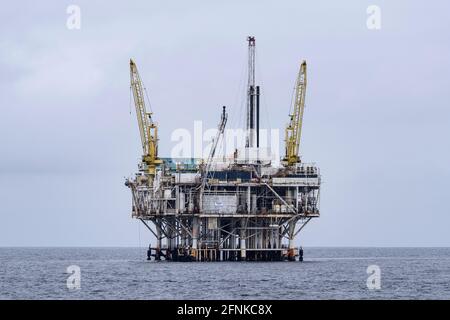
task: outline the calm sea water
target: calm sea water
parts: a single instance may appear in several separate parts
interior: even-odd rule
[[[137,248],[0,248],[0,299],[450,299],[450,248],[305,248],[305,262],[232,262],[189,263],[175,262],[149,262],[145,260],[145,249]],[[366,271],[369,265],[378,265],[381,270],[381,290],[368,290],[366,283],[368,275]],[[67,277],[66,268],[71,265],[78,265],[81,271],[81,289],[69,290],[66,285]]]

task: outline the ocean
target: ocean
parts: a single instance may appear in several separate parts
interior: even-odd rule
[[[450,248],[304,248],[305,262],[184,262],[146,261],[146,248],[0,248],[0,299],[240,299],[446,299],[450,299]],[[70,268],[74,274],[66,273],[69,266],[75,266]]]

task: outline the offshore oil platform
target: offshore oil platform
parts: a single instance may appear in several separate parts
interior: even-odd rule
[[[248,75],[246,109],[245,148],[235,151],[233,156],[219,166],[215,157],[218,143],[223,136],[227,121],[227,110],[223,107],[216,135],[211,144],[211,148],[207,159],[175,159],[158,157],[158,128],[152,117],[152,113],[147,112],[144,97],[144,88],[135,63],[130,59],[130,77],[143,151],[138,173],[132,178],[126,180],[125,185],[132,190],[132,217],[140,220],[156,238],[156,247],[149,247],[147,259],[181,261],[295,261],[298,257],[302,261],[302,252],[295,245],[294,239],[311,219],[319,217],[319,202],[321,178],[319,168],[313,164],[302,162],[300,156],[300,142],[305,102],[307,66],[305,61],[301,62],[288,124],[285,130],[285,154],[279,166],[274,166],[270,160],[260,155],[260,89],[255,80],[255,37],[248,37]]]

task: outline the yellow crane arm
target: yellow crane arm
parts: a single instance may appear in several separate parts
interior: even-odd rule
[[[290,116],[290,121],[286,129],[286,136],[285,140],[286,146],[285,163],[290,166],[300,161],[299,151],[300,147],[301,132],[302,128],[305,103],[305,98],[307,79],[307,68],[306,61],[302,61],[296,82],[295,92],[295,96],[293,112]]]
[[[144,99],[144,92],[142,82],[138,72],[137,67],[133,60],[130,59],[130,74],[131,84],[135,105],[137,118],[140,134],[143,151],[143,162],[147,165],[148,173],[153,175],[155,172],[155,165],[162,163],[157,157],[157,127],[151,117],[151,113],[147,112]]]
[[[130,72],[131,86],[135,103],[136,113],[140,134],[142,145],[144,155],[148,153],[148,143],[149,139],[148,134],[149,123],[145,105],[142,83],[138,72],[137,67],[133,60],[130,59]]]

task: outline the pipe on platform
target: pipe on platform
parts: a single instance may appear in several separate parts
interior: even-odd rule
[[[193,217],[192,222],[192,253],[195,259],[197,260],[198,257],[197,252],[198,254],[198,240],[199,226],[198,217]]]
[[[242,260],[246,260],[246,233],[245,228],[246,226],[244,218],[242,220],[241,218],[241,222],[240,241],[241,259]]]
[[[260,87],[258,86],[256,86],[256,147],[259,148],[259,140],[260,122]]]

